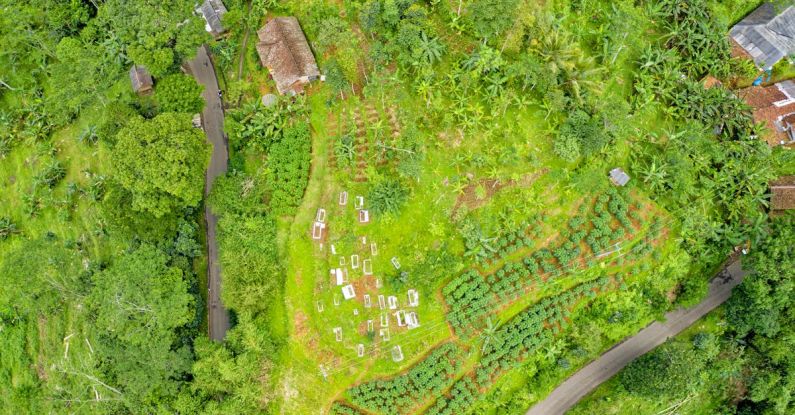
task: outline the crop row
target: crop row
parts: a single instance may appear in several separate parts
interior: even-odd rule
[[[551,249],[542,248],[520,261],[506,263],[487,277],[474,270],[467,271],[455,278],[443,288],[442,292],[450,309],[447,315],[448,320],[458,334],[468,335],[477,330],[488,313],[494,308],[517,298],[523,294],[530,285],[545,283],[548,277],[542,278],[543,273],[556,278],[577,266],[577,259],[584,254],[582,245],[583,241],[595,255],[604,252],[614,243],[633,230],[632,223],[627,217],[628,202],[619,192],[613,189],[608,193],[600,195],[591,206],[592,212],[588,214],[589,204],[581,204],[580,213],[569,221],[568,228],[561,234],[561,238],[569,238]],[[619,223],[613,227],[614,222]]]
[[[599,291],[606,289],[611,282],[610,276],[601,278],[581,284],[561,294],[546,298],[535,305],[530,307],[499,328],[490,338],[490,342],[485,347],[478,366],[472,374],[466,375],[455,382],[447,395],[439,398],[424,414],[429,415],[455,415],[468,413],[472,405],[483,392],[489,389],[495,380],[501,373],[521,365],[523,361],[551,342],[554,336],[568,326],[568,318],[575,303],[581,298],[594,299]]]
[[[461,357],[461,350],[453,343],[447,343],[435,349],[428,357],[403,374],[387,380],[376,380],[358,385],[350,389],[349,393],[352,403],[364,409],[381,414],[394,415],[405,413],[416,405],[432,396],[438,395],[452,383],[453,377],[460,367]]]

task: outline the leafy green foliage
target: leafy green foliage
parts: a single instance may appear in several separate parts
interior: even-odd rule
[[[269,193],[271,210],[276,214],[285,215],[294,213],[295,208],[299,205],[308,182],[311,157],[311,142],[309,125],[305,123],[298,123],[286,129],[281,140],[272,144],[268,158],[268,171],[267,188]]]
[[[192,114],[200,112],[204,106],[204,102],[201,96],[203,88],[192,77],[179,73],[166,76],[158,80],[155,90],[155,94],[160,112],[183,112]]]
[[[408,191],[400,181],[392,179],[385,179],[375,184],[370,190],[368,194],[369,205],[375,214],[385,214],[389,213],[394,214],[398,213],[408,197]]]
[[[397,415],[405,412],[426,400],[431,396],[436,396],[450,384],[453,377],[460,367],[460,351],[454,343],[447,343],[438,347],[419,363],[410,369],[407,373],[388,380],[364,383],[356,386],[349,391],[352,402],[361,407],[373,411],[389,415]]]
[[[276,225],[273,218],[258,216],[239,216],[232,214],[226,214],[219,221],[219,238],[221,267],[224,271],[224,286],[222,297],[224,304],[240,313],[247,312],[266,312],[271,300],[278,298],[278,293],[281,288],[281,278],[278,278],[282,271],[275,242],[276,238]]]
[[[705,363],[674,343],[669,343],[653,351],[640,357],[631,363],[621,374],[621,382],[625,389],[631,393],[650,398],[656,398],[660,396],[684,396],[697,385],[698,374],[702,369]]]
[[[518,0],[510,0],[506,1],[498,0],[477,0],[467,5],[467,16],[478,37],[488,39],[499,37],[500,35],[514,23],[515,11],[519,2]]]
[[[189,114],[164,113],[151,120],[133,119],[117,134],[117,143],[113,150],[113,160],[116,171],[114,177],[122,186],[132,194],[132,209],[149,212],[157,218],[177,209],[197,205],[203,195],[201,186],[210,151],[202,132],[192,127]]]

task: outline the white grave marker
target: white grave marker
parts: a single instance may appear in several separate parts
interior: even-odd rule
[[[405,318],[404,319],[405,312],[402,310],[398,310],[395,314],[398,326],[402,327],[406,325]]]
[[[363,271],[364,275],[372,275],[372,260],[370,259],[365,259],[367,260],[363,260]]]
[[[411,307],[417,307],[419,304],[419,295],[416,289],[409,289],[407,293],[408,305]]]
[[[388,299],[388,301],[389,309],[393,310],[398,308],[398,304],[397,297],[393,296],[389,296]]]
[[[335,337],[335,338],[337,342],[341,342],[342,340],[342,328],[340,327],[335,327],[333,330]]]
[[[363,209],[364,205],[364,197],[362,196],[356,196],[355,203],[355,205],[354,206],[356,210],[360,210]]]
[[[348,300],[356,297],[353,285],[349,285],[342,287],[342,292],[345,299],[346,300]]]
[[[364,345],[360,343],[360,344],[357,345],[357,356],[359,357],[363,357],[364,355],[365,350]]]
[[[316,222],[323,223],[325,223],[326,215],[326,210],[321,208],[317,210],[316,217]]]
[[[379,308],[382,309],[382,310],[386,308],[386,303],[384,295],[380,295],[378,296]]]
[[[317,309],[318,312],[322,312],[324,309],[323,303],[321,301],[317,301],[316,303]]]
[[[403,360],[404,358],[401,348],[399,345],[393,347],[391,353],[393,362],[399,362]]]
[[[314,222],[312,232],[312,238],[315,240],[320,240],[322,237],[324,227],[325,229],[325,224],[320,222]]]
[[[367,210],[359,210],[359,222],[362,223],[369,223],[369,211]]]
[[[383,340],[384,341],[389,341],[390,339],[390,333],[388,328],[383,328],[381,329],[380,329],[379,333]]]
[[[411,312],[406,314],[406,321],[409,330],[416,328],[420,326],[417,316],[415,312]]]
[[[400,269],[401,266],[399,262],[397,257],[392,257],[390,261],[395,268],[396,269]]]
[[[388,327],[389,325],[389,319],[388,314],[384,313],[382,313],[380,317],[380,327]]]
[[[371,306],[371,298],[369,294],[364,294],[364,307],[366,308],[370,308]]]
[[[348,195],[347,191],[344,191],[339,194],[339,205],[342,206],[347,205]]]
[[[358,269],[359,267],[359,256],[355,254],[351,256],[351,268],[354,269]]]
[[[377,245],[375,242],[372,242],[370,247],[371,249],[371,254],[372,256],[376,256],[378,254],[378,250]]]
[[[371,333],[374,332],[374,324],[373,320],[367,320],[367,331]]]

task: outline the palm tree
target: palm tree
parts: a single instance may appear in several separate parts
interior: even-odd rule
[[[439,41],[438,37],[429,38],[424,31],[421,34],[419,44],[420,55],[423,61],[428,65],[432,65],[440,60],[446,47]]]

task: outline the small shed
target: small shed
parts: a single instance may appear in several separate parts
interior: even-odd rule
[[[135,93],[142,94],[150,93],[153,88],[153,81],[152,77],[146,69],[145,67],[133,64],[129,72],[132,88]]]
[[[791,176],[784,176],[770,183],[771,198],[770,207],[771,211],[776,212],[795,209],[795,175]]]
[[[206,0],[195,10],[201,15],[205,21],[205,28],[212,36],[216,38],[225,32],[226,30],[222,24],[222,16],[227,13],[227,9],[221,0]]]
[[[609,176],[612,183],[617,186],[624,186],[630,181],[630,176],[622,169],[618,167],[610,170]]]
[[[261,62],[269,71],[276,84],[278,92],[283,95],[292,95],[303,92],[304,85],[319,78],[320,74],[316,61],[298,21],[294,16],[271,18],[257,33],[259,41],[256,46]]]

